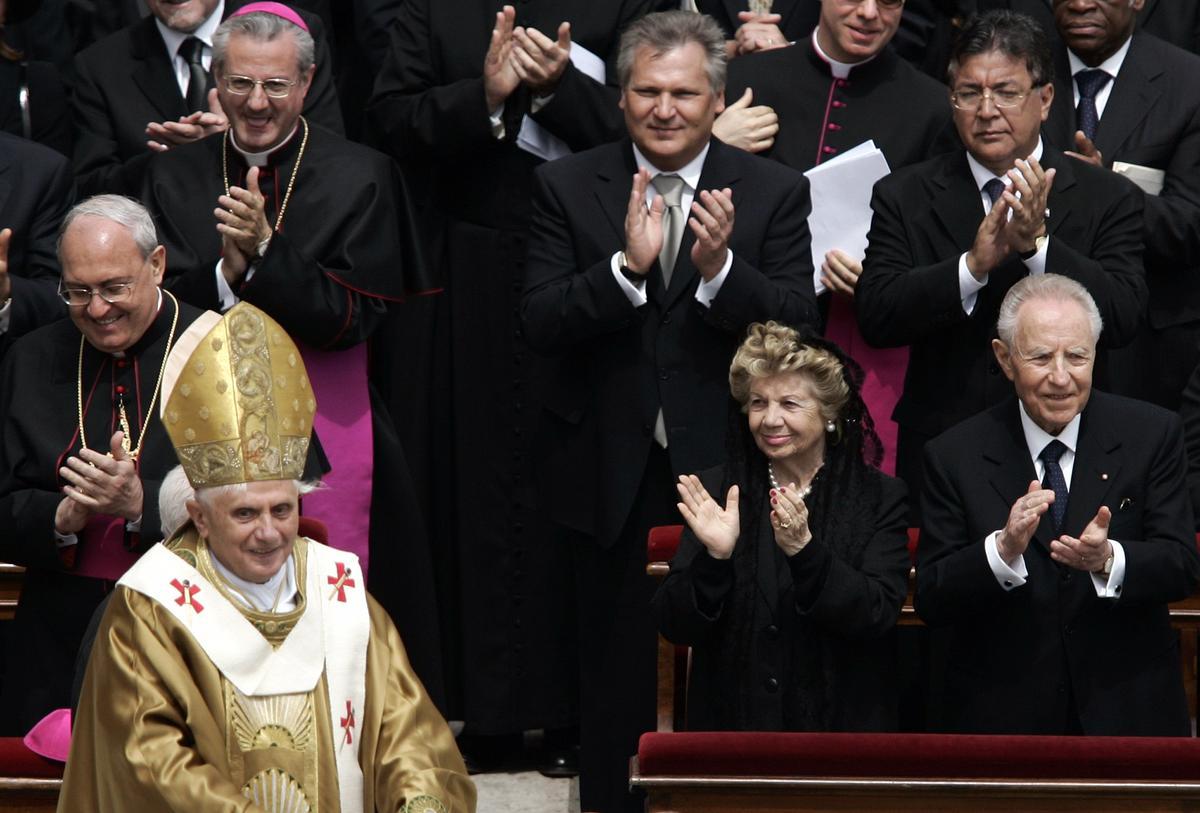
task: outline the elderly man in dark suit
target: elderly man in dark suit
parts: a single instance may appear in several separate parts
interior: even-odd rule
[[[583,809],[641,809],[625,789],[628,756],[636,749],[637,734],[653,727],[654,631],[649,610],[652,587],[644,577],[646,531],[650,526],[678,521],[672,485],[677,475],[706,468],[721,460],[728,405],[727,368],[741,331],[751,322],[773,319],[799,325],[815,321],[808,228],[808,185],[802,175],[711,139],[712,121],[723,107],[724,39],[718,27],[706,16],[677,11],[648,15],[625,31],[618,61],[628,139],[543,165],[535,174],[534,217],[522,311],[529,343],[553,357],[543,418],[546,446],[538,467],[545,476],[544,506],[557,522],[580,532],[576,552],[580,600],[582,799]]]
[[[15,339],[41,325],[65,316],[67,311],[57,293],[60,270],[55,247],[59,226],[74,198],[74,185],[67,160],[49,148],[6,133],[0,133],[0,358]]]
[[[967,151],[950,153],[896,172],[876,185],[872,203],[874,214],[856,300],[860,328],[867,341],[878,346],[912,345],[904,389],[893,416],[899,425],[897,472],[917,495],[920,491],[920,450],[929,439],[1002,398],[1007,388],[989,351],[998,306],[1009,287],[1026,275],[1062,273],[1083,283],[1097,302],[1106,325],[1106,344],[1116,346],[1130,340],[1145,306],[1146,292],[1142,268],[1142,199],[1129,182],[1109,172],[1069,158],[1041,141],[1039,131],[1054,98],[1051,58],[1044,34],[1030,17],[1001,10],[972,18],[956,43],[951,69],[955,124]]]
[[[1181,392],[1200,358],[1200,167],[1200,58],[1141,30],[1135,33],[1135,15],[1143,1],[1055,0],[1053,8],[1062,45],[1056,55],[1055,99],[1045,129],[1048,142],[1096,165],[1128,172],[1143,183],[1145,264],[1149,301],[1148,316],[1131,344],[1109,355],[1112,390],[1179,410]]]
[[[247,0],[147,0],[151,15],[91,45],[76,57],[73,101],[76,125],[74,168],[82,195],[110,192],[138,195],[146,163],[153,154],[225,129],[228,122],[209,91],[212,36],[220,22]],[[318,16],[300,11],[318,43],[317,70],[303,110],[310,120],[341,134],[342,121],[332,80],[332,61]]]
[[[943,701],[946,727],[955,731],[993,733],[1148,735],[1190,735],[1190,726],[1180,674],[1177,638],[1169,623],[1168,604],[1195,591],[1200,569],[1186,484],[1182,432],[1179,417],[1156,406],[1092,390],[1092,376],[1102,319],[1095,303],[1081,285],[1063,276],[1048,275],[1023,279],[1009,291],[1001,307],[993,350],[1017,396],[953,428],[928,445],[916,601],[917,611],[930,626],[948,628],[951,640]]]

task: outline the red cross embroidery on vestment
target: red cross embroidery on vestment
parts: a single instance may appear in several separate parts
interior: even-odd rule
[[[337,601],[345,603],[346,601],[345,589],[355,587],[356,583],[351,577],[353,572],[341,562],[336,563],[337,570],[336,575],[327,577],[327,582],[334,587],[330,595],[331,599],[336,592]]]
[[[340,725],[345,730],[343,742],[348,745],[353,743],[352,731],[355,725],[355,717],[351,701],[346,700],[346,716],[340,719]]]
[[[180,595],[175,600],[179,606],[189,605],[197,614],[203,611],[203,606],[194,598],[200,591],[200,587],[190,584],[189,580],[185,580],[181,583],[179,579],[173,579],[170,584],[179,591]]]

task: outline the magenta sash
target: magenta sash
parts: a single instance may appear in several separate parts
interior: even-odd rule
[[[902,391],[908,360],[908,348],[874,348],[868,345],[859,332],[851,300],[841,295],[833,294],[825,336],[837,344],[863,368],[864,374],[862,397],[870,412],[884,450],[881,468],[885,473],[894,475],[898,428],[891,416]]]
[[[122,518],[109,515],[92,515],[79,537],[73,574],[111,581],[117,581],[141,554],[128,550],[125,545],[125,522]]]
[[[314,428],[332,468],[323,479],[325,487],[304,497],[302,501],[302,514],[321,520],[329,529],[329,545],[357,554],[364,577],[368,571],[368,549],[373,473],[373,438],[370,401],[367,382],[367,347],[364,343],[343,351],[319,351],[300,345],[301,351],[317,404]]]

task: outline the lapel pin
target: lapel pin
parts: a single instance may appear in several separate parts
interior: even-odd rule
[[[1130,507],[1132,501],[1130,497],[1126,497],[1121,500],[1119,506],[1119,510],[1124,510]]]
[[[1101,480],[1106,481],[1108,478],[1108,474],[1103,472],[1100,476]]]

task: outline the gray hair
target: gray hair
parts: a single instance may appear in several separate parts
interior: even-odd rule
[[[159,488],[158,507],[160,518],[160,526],[163,538],[167,539],[189,519],[186,503],[195,496],[192,488],[181,465],[176,465],[164,477]]]
[[[248,489],[248,484],[244,482],[221,485],[200,487],[194,491],[194,499],[207,508],[211,508],[216,498],[224,494],[238,494],[245,493]],[[299,496],[303,496],[322,487],[320,481],[313,481],[291,480]]]
[[[69,210],[62,221],[56,243],[56,251],[61,265],[63,236],[75,220],[81,217],[95,217],[115,222],[128,230],[144,260],[148,258],[159,244],[153,219],[147,209],[138,201],[129,197],[112,194],[103,194],[91,197],[79,203]]]
[[[645,15],[630,25],[621,35],[617,64],[619,82],[622,89],[629,86],[635,58],[639,49],[648,48],[655,57],[692,43],[700,45],[706,52],[706,70],[713,92],[721,92],[725,87],[727,63],[724,34],[714,19],[707,15],[684,11],[666,11]]]
[[[1009,289],[1001,304],[997,324],[997,332],[1001,341],[1012,350],[1014,343],[1020,309],[1027,302],[1035,300],[1049,300],[1059,302],[1075,302],[1085,311],[1091,330],[1093,342],[1098,341],[1103,327],[1102,319],[1095,301],[1083,285],[1068,277],[1053,273],[1025,276]]]
[[[217,29],[213,36],[211,69],[214,74],[223,73],[229,40],[232,35],[243,35],[259,42],[271,41],[285,33],[290,33],[296,45],[297,53],[297,67],[301,78],[315,63],[315,44],[311,34],[290,21],[271,13],[263,12],[253,12],[226,19]]]

